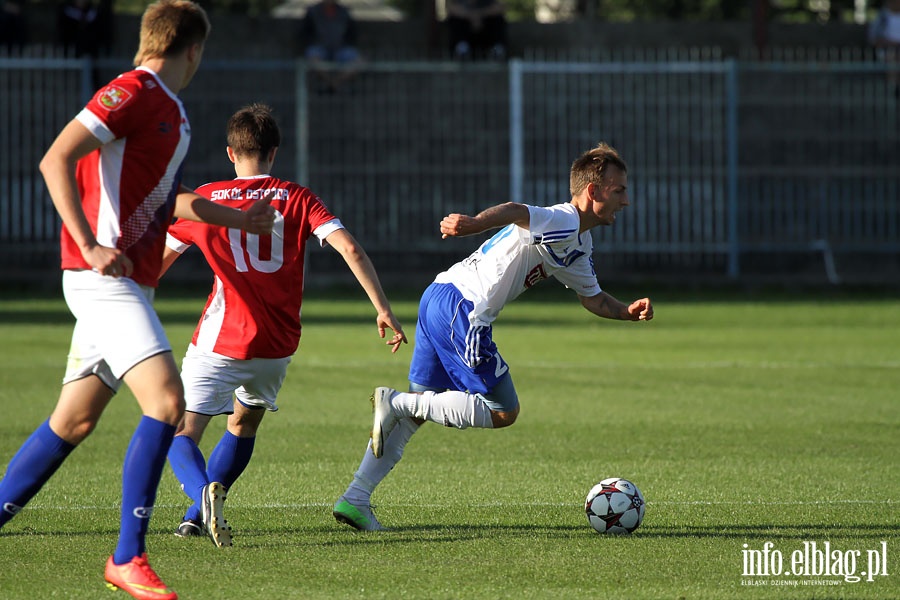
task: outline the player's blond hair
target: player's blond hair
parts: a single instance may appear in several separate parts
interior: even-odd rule
[[[269,106],[259,103],[252,103],[240,109],[231,116],[227,125],[227,143],[238,156],[256,157],[263,160],[273,148],[277,148],[281,142],[280,130]]]
[[[136,67],[148,59],[173,57],[194,44],[205,42],[211,30],[211,26],[205,11],[200,5],[189,0],[158,0],[147,7],[142,16],[139,48],[133,61]]]
[[[573,197],[578,195],[586,188],[589,183],[600,185],[606,172],[608,165],[612,165],[627,173],[627,166],[616,150],[605,142],[601,142],[595,147],[581,155],[572,165],[570,172],[570,192]]]

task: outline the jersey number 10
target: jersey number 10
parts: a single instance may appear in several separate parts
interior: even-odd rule
[[[237,272],[248,272],[251,268],[256,271],[264,273],[273,273],[280,269],[284,262],[284,217],[276,211],[271,238],[271,257],[265,261],[259,257],[260,235],[246,233],[246,249],[242,245],[242,230],[228,228],[229,242]],[[245,257],[249,257],[249,266]]]

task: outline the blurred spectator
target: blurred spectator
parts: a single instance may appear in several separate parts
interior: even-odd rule
[[[507,24],[505,16],[505,6],[501,0],[447,0],[447,23],[449,30],[450,51],[456,59],[465,59],[486,57],[497,60],[504,60],[507,56]]]
[[[900,0],[885,0],[885,1],[876,18],[870,25],[869,32],[869,42],[876,48],[879,58],[885,62],[887,69],[887,76],[888,82],[893,88],[894,96],[900,99],[900,54]]]
[[[92,0],[67,0],[61,5],[58,22],[59,41],[67,56],[78,58],[85,57],[96,59],[102,54],[109,55],[112,45],[112,0],[100,0],[96,3]],[[93,89],[97,89],[104,82],[98,68],[94,66],[91,73]]]
[[[27,25],[25,21],[24,10],[24,0],[0,0],[0,44],[10,51],[14,49],[21,49],[27,41]]]
[[[334,91],[345,81],[354,75],[362,59],[357,47],[357,28],[356,23],[348,9],[336,0],[322,0],[308,8],[302,22],[302,37],[306,45],[304,54],[317,74],[326,84],[329,91]]]
[[[67,0],[61,5],[58,24],[59,41],[68,56],[80,57],[87,56],[97,58],[101,53],[108,54],[112,44],[112,0],[101,0],[96,3],[92,0]]]

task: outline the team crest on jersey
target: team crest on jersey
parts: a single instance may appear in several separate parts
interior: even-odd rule
[[[114,85],[110,85],[102,92],[98,99],[98,102],[109,111],[115,111],[122,107],[132,96],[130,93],[121,88]]]

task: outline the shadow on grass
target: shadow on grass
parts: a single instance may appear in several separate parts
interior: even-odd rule
[[[37,324],[48,324],[46,325],[65,324],[74,325],[75,319],[71,313],[63,305],[62,309],[0,311],[0,324],[14,324],[18,325]]]
[[[52,325],[61,324],[74,325],[75,319],[63,303],[58,307],[53,307],[16,310],[4,310],[0,305],[0,324],[27,325],[31,324]],[[360,324],[371,325],[375,323],[374,309],[370,314],[359,312],[358,305],[353,304],[346,313],[317,314],[311,310],[304,309],[303,325],[355,325]],[[532,317],[508,315],[503,322],[507,325],[540,325],[544,326],[557,325],[561,326],[574,325],[584,322],[584,312],[575,301],[569,308],[560,311],[560,314],[549,317],[545,315]],[[181,310],[167,308],[164,301],[156,303],[155,307],[163,325],[178,324],[196,325],[203,307],[202,301],[194,308]],[[409,329],[416,320],[416,315],[412,312],[398,311],[397,316]]]
[[[32,526],[28,526],[20,529],[15,529],[8,527],[4,528],[1,535],[5,538],[10,538],[47,537],[52,538],[56,537],[63,538],[78,538],[104,536],[118,536],[119,532],[119,528],[109,528],[86,530],[67,530],[63,531],[57,530],[36,528]]]
[[[866,540],[871,543],[897,536],[900,531],[900,525],[854,525],[843,528],[822,524],[800,524],[787,526],[765,525],[684,526],[678,527],[656,526],[643,527],[630,536],[598,536],[586,525],[428,525],[395,527],[383,532],[363,532],[344,527],[330,526],[287,528],[275,531],[251,530],[236,532],[236,545],[248,548],[262,548],[274,545],[336,547],[364,544],[389,545],[432,543],[452,543],[501,538],[512,540],[519,538],[557,540],[577,539],[590,536],[624,540],[698,538],[748,540],[808,540],[823,541],[833,538]],[[273,537],[289,536],[284,540],[273,541]]]
[[[731,539],[739,541],[756,540],[801,540],[824,541],[834,538],[865,540],[864,544],[872,544],[900,535],[900,524],[870,525],[854,525],[843,528],[822,524],[802,524],[786,526],[761,525],[684,526],[678,527],[656,526],[643,527],[630,536],[603,536],[596,534],[586,525],[423,525],[394,527],[384,532],[361,532],[344,526],[328,524],[310,527],[289,527],[273,529],[240,529],[235,531],[235,546],[248,549],[262,549],[276,547],[335,547],[367,545],[395,545],[433,543],[456,543],[492,539],[525,539],[566,540],[593,537],[601,539],[633,540],[637,542],[643,539]],[[54,531],[28,527],[17,530],[4,529],[2,537],[17,538],[39,537],[82,538],[119,535],[118,528],[106,528],[87,531]],[[211,542],[203,536],[184,540],[184,544],[199,544],[205,546]],[[169,530],[151,530],[148,535],[173,535]]]
[[[235,532],[235,543],[247,548],[259,548],[271,546],[273,536],[301,536],[285,545],[331,547],[365,544],[385,545],[390,544],[460,542],[464,541],[488,539],[494,537],[517,538],[545,538],[568,539],[582,534],[585,527],[568,525],[517,526],[509,525],[428,525],[392,527],[388,531],[374,532],[358,531],[345,526],[335,525],[278,529],[277,531],[253,529]]]

